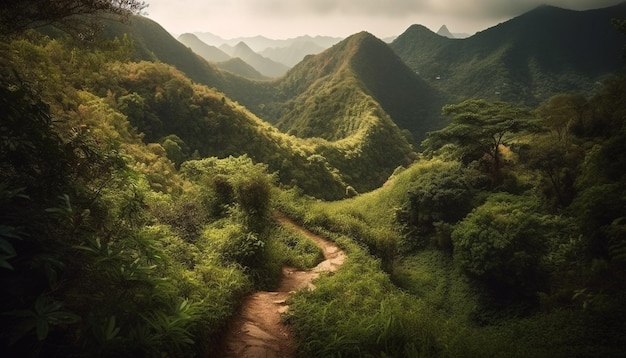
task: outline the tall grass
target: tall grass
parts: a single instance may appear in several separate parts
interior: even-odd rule
[[[479,292],[459,271],[449,254],[428,249],[402,256],[395,250],[400,236],[394,225],[395,210],[401,205],[416,178],[442,163],[434,160],[418,163],[405,170],[398,170],[387,185],[375,191],[353,198],[333,203],[307,199],[292,191],[281,194],[276,205],[308,228],[334,241],[346,251],[348,259],[336,273],[324,275],[315,282],[316,290],[300,292],[293,297],[287,320],[293,325],[302,357],[566,357],[619,356],[618,348],[626,346],[619,336],[619,318],[599,320],[594,314],[565,309],[538,313],[522,318],[504,312],[490,321],[479,325],[476,317],[494,312],[485,309]],[[596,332],[607,332],[603,336],[611,343],[593,341],[585,334],[591,328]],[[605,328],[598,328],[607,322],[615,322]]]
[[[299,352],[306,357],[415,356],[429,355],[434,357],[439,351],[437,320],[431,319],[428,309],[417,297],[407,294],[396,287],[381,269],[380,262],[369,255],[362,248],[347,237],[338,235],[333,238],[348,251],[348,258],[340,270],[334,275],[326,275],[315,281],[316,289],[312,291],[301,291],[292,298],[288,320],[292,323],[300,343]]]

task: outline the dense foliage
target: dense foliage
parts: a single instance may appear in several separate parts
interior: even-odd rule
[[[498,100],[535,107],[553,95],[563,92],[581,92],[589,96],[598,88],[597,83],[621,68],[620,51],[624,38],[611,24],[612,19],[626,17],[626,6],[622,3],[609,7],[584,11],[577,11],[549,6],[540,6],[526,13],[463,39],[450,39],[439,35],[420,25],[413,25],[392,42],[391,47],[402,59],[428,83],[444,92],[452,102],[476,97],[491,100]]]
[[[380,260],[380,267],[403,292],[385,288],[386,281],[368,282],[369,292],[361,294],[364,301],[374,296],[381,302],[402,298],[407,292],[422,300],[402,309],[402,303],[357,309],[345,306],[345,298],[355,294],[364,279],[334,287],[343,278],[329,278],[319,287],[333,286],[332,293],[313,292],[299,296],[291,316],[298,326],[314,326],[318,332],[302,331],[305,352],[323,351],[325,343],[333,342],[336,354],[351,356],[386,353],[397,356],[618,356],[626,346],[624,339],[626,312],[621,303],[625,297],[624,264],[625,171],[622,150],[625,138],[623,90],[626,79],[620,77],[606,82],[602,91],[590,98],[570,94],[558,95],[541,106],[522,127],[509,126],[518,119],[529,118],[530,112],[515,110],[507,104],[472,100],[443,109],[453,117],[450,125],[428,138],[425,143],[434,152],[408,168],[396,172],[385,186],[373,192],[340,202],[309,204],[306,208],[297,202],[292,214],[306,224],[330,235],[335,235],[355,241]],[[429,327],[429,335],[416,328],[411,338],[397,332],[397,340],[391,346],[376,327],[386,322],[384,332],[395,332],[395,325],[406,327]],[[503,180],[493,181],[492,154],[497,142]],[[331,328],[322,328],[318,320],[327,320],[337,312],[349,312],[347,322],[333,323]],[[507,131],[518,128],[509,134],[497,130],[496,142],[488,131],[504,122]],[[322,305],[328,309],[316,315],[309,305]],[[366,316],[373,320],[365,331],[350,327],[362,327]],[[436,141],[445,135],[455,140],[454,145]],[[346,244],[351,253],[363,250]],[[494,110],[487,117],[479,108]],[[479,129],[458,129],[472,125]],[[382,343],[371,348],[372,340]]]
[[[254,288],[271,286],[284,263],[311,268],[319,259],[319,251],[311,244],[293,245],[294,235],[274,225],[270,213],[276,176],[246,156],[192,160],[187,144],[174,133],[161,139],[161,143],[146,140],[148,134],[140,133],[129,119],[158,124],[160,119],[129,105],[146,104],[138,93],[115,99],[116,83],[124,78],[108,74],[122,67],[129,54],[120,42],[104,43],[92,50],[73,47],[70,39],[51,40],[33,32],[2,45],[2,62],[0,148],[0,257],[3,328],[0,337],[3,354],[11,356],[185,356],[210,354],[223,327],[244,294]],[[181,80],[191,90],[191,83],[176,74],[166,96],[176,95]],[[137,64],[142,70],[171,76],[171,68]],[[219,108],[226,106],[215,93],[201,94],[205,104],[213,99]],[[234,108],[227,113],[235,119]],[[148,99],[155,100],[155,92]]]
[[[321,89],[306,106],[292,109],[309,120],[329,109],[319,105],[324,102],[357,119],[328,137],[303,139],[281,133],[218,90],[196,84],[171,65],[136,60],[137,46],[129,36],[88,44],[60,34],[53,38],[29,30],[0,43],[0,279],[3,324],[0,339],[3,356],[210,356],[242,298],[254,289],[273,287],[283,264],[309,269],[321,259],[314,244],[272,221],[276,209],[341,245],[349,257],[342,268],[315,281],[316,289],[297,292],[285,317],[294,330],[302,356],[579,357],[623,355],[625,343],[626,260],[626,77],[607,79],[595,95],[565,93],[553,97],[534,109],[476,99],[443,107],[448,125],[430,135],[423,143],[427,151],[416,156],[375,95],[360,91],[355,73],[368,68],[362,57],[355,56],[342,73],[330,62],[305,62],[283,89],[306,94],[315,70],[325,72],[343,84]],[[372,40],[362,34],[338,46],[357,51],[355,42]],[[328,198],[352,197],[341,201],[321,201],[305,194]],[[397,163],[407,164],[386,176]]]

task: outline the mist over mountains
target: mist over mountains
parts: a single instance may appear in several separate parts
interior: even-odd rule
[[[201,40],[207,44],[218,47],[224,44],[231,46],[235,46],[237,43],[242,42],[246,43],[254,52],[261,52],[270,48],[281,48],[288,47],[296,43],[311,42],[322,48],[327,48],[344,39],[339,37],[323,36],[312,36],[306,35],[285,39],[271,39],[263,36],[245,37],[239,37],[230,39],[226,39],[208,32],[196,32],[195,35]]]
[[[286,70],[292,67],[302,60],[307,55],[319,53],[341,40],[340,38],[316,36],[318,37],[302,36],[284,40],[273,40],[261,36],[241,38],[227,40],[210,33],[199,33],[193,34],[187,33],[179,36],[178,40],[209,61],[217,63],[227,61],[233,58],[239,58],[249,65],[264,77],[277,77],[285,74]],[[223,68],[252,79],[261,79],[255,75],[251,76],[247,69],[240,71],[238,66],[231,65]]]

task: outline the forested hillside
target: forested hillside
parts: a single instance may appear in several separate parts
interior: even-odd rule
[[[193,80],[219,89],[227,96],[239,101],[263,120],[276,125],[284,132],[306,140],[297,145],[305,150],[307,161],[288,159],[277,153],[273,154],[271,159],[258,157],[257,154],[264,151],[263,146],[249,153],[252,158],[269,164],[271,169],[279,171],[284,183],[289,183],[293,178],[306,193],[326,199],[345,198],[346,192],[371,190],[383,183],[396,167],[409,163],[413,157],[411,129],[422,128],[421,137],[427,128],[437,128],[433,118],[421,117],[426,112],[432,113],[438,110],[437,96],[404,66],[383,42],[368,34],[358,34],[317,56],[310,56],[280,79],[272,81],[253,81],[218,69],[202,60],[162,30],[154,32],[151,39],[142,35],[157,25],[153,23],[146,28],[147,19],[137,18],[131,33],[137,32],[139,44],[133,43],[133,56],[145,59],[140,50],[144,46],[167,47],[160,60],[177,66]],[[376,85],[369,80],[370,91],[356,73],[354,62],[363,67],[375,62],[363,55],[353,58],[360,51],[375,52],[362,47],[364,38],[376,43],[385,50],[379,66],[391,68],[388,72],[397,74]],[[399,66],[400,74],[407,75],[398,91],[398,98],[425,97],[418,102],[406,101],[403,108],[387,94],[378,98],[384,88],[393,89],[392,81],[400,76],[394,66]],[[389,113],[396,114],[407,123],[408,133],[402,133]],[[118,36],[124,36],[119,25],[111,23],[108,28],[117,31]],[[180,54],[175,63],[169,60],[170,51]],[[233,150],[237,147],[232,144],[230,154],[241,153],[241,149]],[[158,34],[163,40],[158,46],[155,42]],[[328,179],[317,180],[319,173]],[[252,140],[242,145],[256,145]],[[421,108],[421,104],[428,105],[427,109]],[[191,136],[200,132],[189,131]],[[302,173],[294,176],[290,172]],[[295,153],[303,153],[299,148]],[[161,133],[164,137],[170,133]]]
[[[282,319],[290,328],[300,357],[620,357],[626,350],[626,80],[617,69],[610,75],[604,62],[580,61],[604,78],[591,91],[556,93],[535,106],[478,97],[445,103],[447,88],[411,71],[385,43],[366,32],[357,33],[320,54],[306,58],[280,79],[255,82],[218,69],[172,38],[157,24],[137,16],[141,3],[81,2],[87,6],[115,5],[67,15],[67,7],[45,7],[26,1],[32,11],[13,18],[6,3],[0,3],[0,214],[1,357],[214,357],[225,331],[247,296],[258,290],[273,290],[284,267],[312,269],[324,256],[308,238],[279,224],[274,217],[287,217],[337,244],[346,255],[342,267],[292,295]],[[461,40],[444,39],[413,26],[424,44],[420,62]],[[522,26],[528,16],[561,19],[561,10],[544,7],[499,26]],[[626,33],[626,18],[612,22],[615,36]],[[547,82],[555,90],[561,87],[558,75]],[[612,50],[619,61],[623,40]],[[420,153],[409,143],[421,141]],[[443,118],[438,126],[426,119]]]
[[[390,45],[411,68],[432,85],[448,94],[453,101],[475,98],[502,100],[532,106],[536,106],[555,94],[563,92],[580,92],[590,95],[597,89],[597,82],[622,68],[619,56],[623,35],[616,32],[610,21],[615,18],[624,18],[626,14],[626,3],[598,10],[576,11],[547,6],[543,6],[465,39],[451,39],[437,35],[421,25],[411,26]]]

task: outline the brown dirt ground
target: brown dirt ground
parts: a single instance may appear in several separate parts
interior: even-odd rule
[[[326,259],[311,270],[303,271],[288,267],[283,268],[278,288],[274,291],[269,292],[263,291],[253,293],[244,300],[240,311],[232,320],[224,337],[223,343],[219,353],[214,357],[237,358],[290,358],[296,355],[296,347],[290,327],[282,321],[281,315],[289,309],[287,301],[293,292],[302,289],[315,289],[312,281],[319,277],[320,272],[334,272],[342,265],[345,259],[345,254],[335,244],[308,231],[284,216],[277,215],[275,219],[285,226],[295,231],[299,231],[312,240],[321,248]]]

